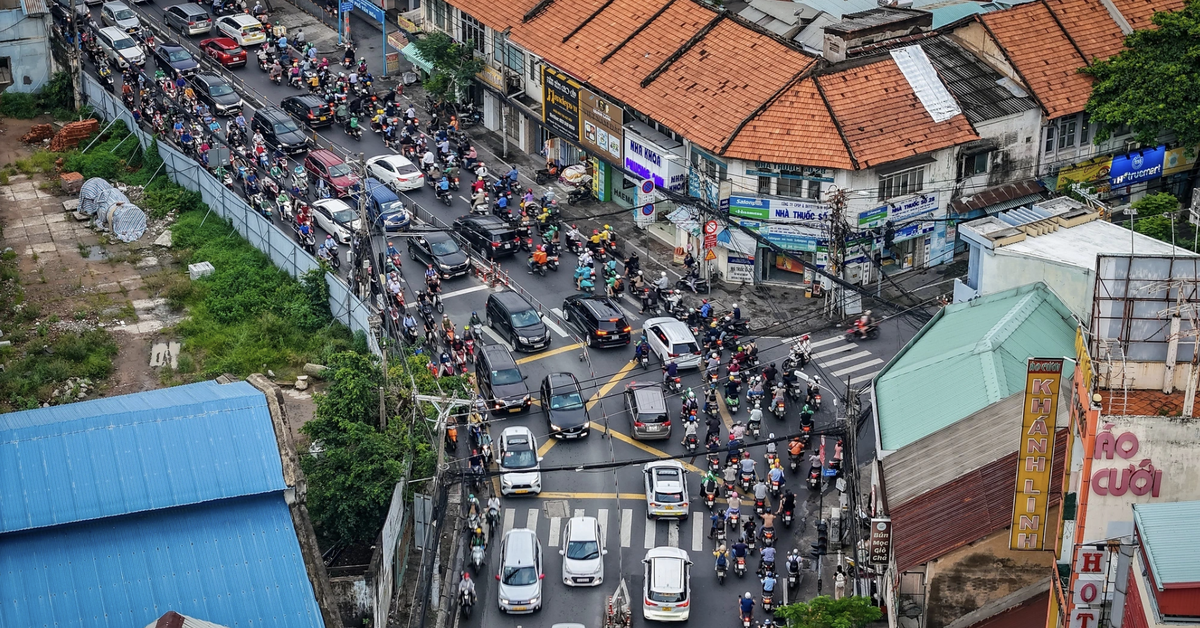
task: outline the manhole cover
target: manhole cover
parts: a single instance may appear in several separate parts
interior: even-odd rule
[[[565,500],[549,500],[544,503],[543,509],[545,514],[548,518],[557,518],[562,519],[568,517],[568,502]]]

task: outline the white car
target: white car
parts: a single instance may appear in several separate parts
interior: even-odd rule
[[[563,583],[568,586],[596,586],[602,584],[604,567],[603,557],[607,552],[602,545],[603,541],[600,527],[596,518],[587,516],[568,519],[563,535],[563,548],[558,552],[563,556],[562,573]]]
[[[110,62],[119,68],[123,69],[132,65],[141,66],[145,64],[145,53],[130,35],[120,28],[111,26],[102,28],[98,32],[96,40]]]
[[[323,229],[341,243],[346,244],[350,243],[352,234],[360,228],[361,222],[356,211],[345,200],[331,198],[318,200],[312,203],[316,223]]]
[[[643,611],[644,619],[648,621],[685,621],[689,618],[690,604],[690,568],[691,562],[687,551],[672,547],[657,547],[648,551],[644,560]]]
[[[379,180],[396,191],[407,191],[420,189],[424,187],[424,176],[412,162],[404,156],[392,154],[376,156],[367,160],[366,164],[371,176]]]
[[[669,360],[673,359],[678,368],[699,368],[702,362],[700,346],[688,326],[684,323],[672,317],[657,317],[646,320],[643,328],[651,349],[664,365]]]
[[[688,518],[688,492],[686,482],[686,472],[681,462],[676,459],[646,463],[643,468],[643,472],[647,505],[647,518],[668,517],[684,519]]]
[[[218,29],[228,37],[234,40],[243,48],[262,43],[267,39],[262,23],[253,17],[245,14],[236,14],[221,17],[218,21]]]
[[[108,2],[103,5],[101,11],[101,18],[103,23],[107,26],[117,27],[126,32],[132,34],[138,33],[141,29],[141,23],[138,17],[128,6],[121,2]]]
[[[520,426],[506,428],[501,434],[499,449],[498,465],[501,473],[500,479],[502,495],[539,494],[542,489],[540,466],[541,457],[537,453],[537,441],[530,429]]]

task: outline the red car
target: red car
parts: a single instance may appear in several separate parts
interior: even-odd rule
[[[227,67],[232,67],[247,64],[247,52],[232,39],[227,37],[219,37],[202,40],[200,44],[202,52]]]
[[[309,152],[304,161],[304,167],[309,176],[310,183],[315,184],[318,179],[324,180],[336,197],[345,197],[359,184],[359,179],[350,166],[342,161],[338,156],[326,149],[317,149]]]

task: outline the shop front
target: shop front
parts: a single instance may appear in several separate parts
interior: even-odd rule
[[[938,193],[928,192],[899,198],[880,206],[858,213],[856,228],[861,232],[870,232],[875,240],[871,246],[885,274],[910,270],[948,261],[952,256],[953,240],[947,245],[947,230],[943,212],[938,213],[940,208]],[[886,234],[890,228],[892,234],[889,246]]]
[[[620,187],[620,191],[614,193],[619,202],[626,202],[632,207],[658,201],[660,196],[657,192],[644,193],[639,189],[643,180],[652,180],[656,188],[663,188],[679,194],[686,194],[688,172],[685,149],[682,144],[637,121],[633,121],[624,125],[624,139],[623,162],[625,170],[633,175],[623,174],[624,181]]]
[[[779,255],[767,249],[761,250],[758,257],[762,261],[756,264],[758,280],[766,282],[801,283],[811,280],[811,270],[806,274],[806,265],[817,265],[817,254],[825,249],[821,228],[828,222],[830,209],[827,204],[814,200],[774,198],[746,195],[733,195],[728,198],[729,215],[746,227],[755,229],[764,237],[795,255],[799,260]]]

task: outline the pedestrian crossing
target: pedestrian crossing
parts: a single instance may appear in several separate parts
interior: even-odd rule
[[[812,343],[812,359],[824,370],[842,382],[849,375],[851,386],[859,385],[870,380],[876,375],[885,361],[876,357],[869,351],[861,349],[860,345],[846,341],[840,334]]]
[[[610,547],[614,540],[622,548],[631,548],[638,535],[634,525],[641,525],[642,549],[667,546],[698,552],[703,551],[707,530],[709,513],[702,511],[693,511],[687,520],[648,520],[642,514],[635,518],[633,508],[623,508],[616,512],[604,508],[596,509],[579,508],[573,511],[574,517],[591,516],[596,518],[606,547]],[[533,530],[547,548],[560,546],[563,540],[562,533],[567,521],[561,517],[546,517],[540,508],[511,508],[504,508],[502,534],[518,527]],[[610,517],[617,523],[617,534],[615,539],[609,539]]]

